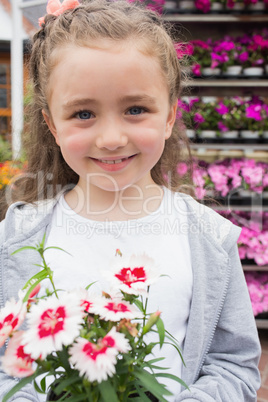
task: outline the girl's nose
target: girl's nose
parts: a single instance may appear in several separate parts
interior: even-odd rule
[[[104,127],[105,126],[102,126],[96,139],[96,146],[99,148],[105,148],[112,151],[118,148],[126,146],[128,142],[128,138],[126,133],[124,133],[122,129],[119,125],[115,124],[109,124]]]

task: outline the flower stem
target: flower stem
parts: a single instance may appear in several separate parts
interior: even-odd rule
[[[48,276],[53,288],[53,290],[57,298],[58,298],[58,295],[54,284],[53,277],[53,273],[49,266],[48,266],[44,257],[44,255],[43,250],[39,250],[39,252],[41,256],[43,263],[43,265],[47,272]]]

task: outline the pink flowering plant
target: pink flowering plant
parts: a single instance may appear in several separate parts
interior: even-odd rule
[[[195,0],[195,4],[196,8],[204,13],[207,13],[211,11],[211,7],[212,3],[216,2],[219,3],[225,4],[225,0]]]
[[[187,387],[181,378],[160,371],[165,369],[157,365],[165,358],[150,358],[155,345],[172,344],[182,358],[180,349],[175,339],[165,329],[159,311],[149,314],[147,308],[150,286],[161,277],[156,272],[153,260],[146,255],[133,255],[128,259],[122,257],[120,250],[116,250],[116,265],[104,274],[111,284],[111,291],[100,295],[92,293],[93,283],[84,289],[75,289],[71,291],[56,290],[53,280],[53,274],[44,257],[45,250],[45,235],[41,243],[34,247],[25,247],[14,252],[30,249],[39,253],[42,260],[41,271],[31,278],[20,292],[18,301],[9,300],[0,312],[0,346],[10,337],[6,352],[1,360],[2,368],[8,374],[22,379],[5,396],[2,402],[6,402],[26,384],[33,383],[38,393],[48,394],[47,400],[57,400],[73,402],[85,401],[122,402],[131,398],[135,401],[148,401],[151,394],[160,401],[166,401],[165,397],[172,394],[158,380],[164,377],[174,380]],[[45,278],[50,280],[52,290],[46,289],[45,296],[38,296],[40,284]],[[149,332],[158,333],[159,342],[146,343],[146,337]],[[20,328],[23,321],[27,324],[25,331]],[[54,380],[49,384],[51,376]]]
[[[218,123],[218,128],[223,135],[223,137],[225,132],[235,130],[240,130],[242,127],[242,116],[241,103],[241,99],[236,97],[232,98],[226,97],[220,99],[215,108],[219,115],[220,115],[220,119]]]
[[[201,71],[202,67],[211,67],[212,63],[211,52],[212,54],[212,45],[213,44],[208,41],[198,40],[192,40],[191,43],[193,47],[192,58],[193,56],[193,61],[192,70],[194,75],[199,76],[201,75]]]
[[[242,158],[234,159],[227,158],[227,159],[217,161],[212,163],[208,163],[204,161],[196,160],[195,161],[193,169],[193,179],[195,187],[195,194],[197,198],[201,200],[212,193],[213,198],[222,198],[234,194],[238,195],[239,190],[248,190],[260,194],[268,191],[268,164],[263,162],[258,162],[253,159]],[[177,168],[178,173],[182,176],[187,174],[188,166],[184,163],[180,163]]]
[[[265,312],[268,312],[268,274],[265,272],[245,272],[245,277],[253,310],[253,314],[256,316]]]
[[[265,45],[263,44],[263,40],[261,36],[255,33],[249,35],[248,34],[242,35],[244,36],[236,39],[241,45],[242,50],[240,55],[238,57],[243,68],[263,66],[264,64],[264,55],[263,53],[265,49]]]
[[[266,130],[267,125],[268,107],[267,102],[259,97],[255,96],[249,100],[247,100],[241,104],[240,108],[241,110],[241,122],[242,126],[241,129],[256,131],[261,134],[264,130]]]

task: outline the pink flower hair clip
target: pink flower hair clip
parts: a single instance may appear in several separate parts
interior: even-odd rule
[[[48,2],[46,12],[47,10],[47,14],[51,14],[55,16],[59,16],[60,15],[65,11],[71,9],[73,9],[81,4],[79,2],[78,0],[64,0],[62,4],[59,0],[49,0]],[[46,17],[42,17],[38,19],[39,23],[39,25],[41,28],[44,23],[44,18]]]

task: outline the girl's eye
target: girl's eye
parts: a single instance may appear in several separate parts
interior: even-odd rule
[[[91,112],[87,111],[81,111],[77,113],[76,114],[76,115],[79,119],[84,120],[90,119],[94,116],[93,115]]]
[[[145,109],[141,107],[135,107],[137,106],[133,107],[128,110],[128,114],[133,115],[137,115],[141,114],[145,112]]]

